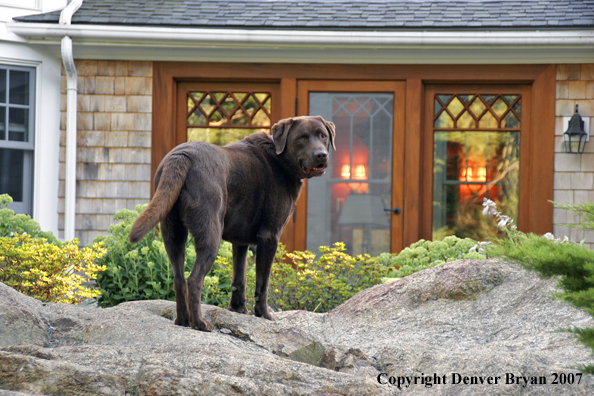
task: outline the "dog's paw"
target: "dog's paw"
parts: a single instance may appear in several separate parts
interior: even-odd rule
[[[273,315],[267,310],[265,310],[255,309],[255,316],[258,317],[259,317],[273,321],[275,321],[275,319]]]
[[[198,330],[207,332],[211,332],[215,328],[213,324],[203,319],[199,319],[194,322],[191,327]]]

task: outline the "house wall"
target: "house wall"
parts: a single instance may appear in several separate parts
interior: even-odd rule
[[[126,61],[77,60],[76,64],[78,75],[78,93],[76,191],[76,235],[82,245],[91,243],[97,234],[106,234],[116,212],[124,208],[134,209],[137,204],[147,203],[150,198],[150,163],[152,95],[152,62]],[[59,223],[60,237],[63,237],[64,227],[66,112],[66,76],[62,69],[61,130],[60,148]]]
[[[594,64],[567,64],[557,66],[556,91],[555,162],[554,195],[554,201],[560,203],[571,203],[594,202]],[[564,152],[563,134],[569,127],[562,117],[570,117],[575,113],[575,104],[579,104],[579,112],[583,119],[590,118],[590,142],[586,143],[583,155],[568,154]],[[587,246],[594,249],[594,232],[584,232],[563,225],[578,222],[573,212],[562,209],[554,208],[554,234],[558,237],[568,236],[572,241],[580,241],[584,239]]]
[[[79,77],[78,114],[76,234],[82,244],[89,244],[97,234],[105,234],[116,212],[123,208],[133,209],[137,204],[149,202],[150,196],[150,159],[153,73],[152,62],[80,60],[76,62]],[[582,117],[594,117],[594,64],[570,64],[557,66],[556,98],[554,201],[561,203],[594,202],[594,141],[587,144],[585,153],[581,155],[565,154],[561,135],[567,128],[562,118],[572,116],[577,102]],[[586,233],[562,225],[578,221],[570,211],[555,208],[553,233],[562,239],[566,234],[571,240],[579,241],[585,238],[588,246],[594,249],[594,232]],[[59,205],[59,229],[62,237],[64,225],[64,182],[65,158],[66,78],[62,71],[61,130]],[[594,122],[590,122],[590,132],[594,137]]]

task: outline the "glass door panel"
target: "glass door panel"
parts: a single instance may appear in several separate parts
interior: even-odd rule
[[[369,254],[374,256],[391,251],[391,230],[392,214],[389,210],[392,206],[392,155],[394,123],[394,93],[328,92],[310,92],[308,97],[309,101],[309,115],[319,115],[332,122],[336,125],[335,151],[330,152],[330,164],[325,176],[308,179],[307,196],[307,251],[318,252],[320,246],[329,246],[336,242],[344,242],[349,254]]]

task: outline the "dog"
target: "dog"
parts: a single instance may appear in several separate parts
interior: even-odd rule
[[[201,310],[201,297],[204,278],[213,266],[222,238],[233,244],[233,270],[232,293],[229,310],[247,314],[245,293],[247,253],[249,245],[257,245],[256,256],[255,316],[274,320],[268,309],[267,298],[270,273],[281,233],[294,209],[304,179],[323,175],[329,163],[329,148],[335,149],[335,126],[321,117],[304,116],[284,119],[274,125],[270,135],[264,132],[255,133],[238,142],[223,147],[201,142],[187,142],[176,147],[163,158],[155,175],[155,193],[147,209],[140,214],[133,225],[129,237],[130,243],[136,243],[160,222],[163,240],[173,270],[177,317],[174,324],[211,332],[215,327],[203,318]],[[196,261],[187,282],[184,275],[185,247],[189,231],[195,240]]]

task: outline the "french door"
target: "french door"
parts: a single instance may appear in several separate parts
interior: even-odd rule
[[[349,254],[368,254],[376,256],[383,252],[400,251],[403,247],[403,220],[406,213],[402,213],[404,195],[403,191],[404,169],[404,109],[405,83],[392,81],[323,81],[306,80],[297,82],[298,115],[319,115],[336,125],[335,151],[330,152],[330,164],[324,176],[309,179],[301,194],[297,209],[295,239],[303,245],[295,248],[317,252],[319,247],[331,245],[336,242],[344,242]]]

